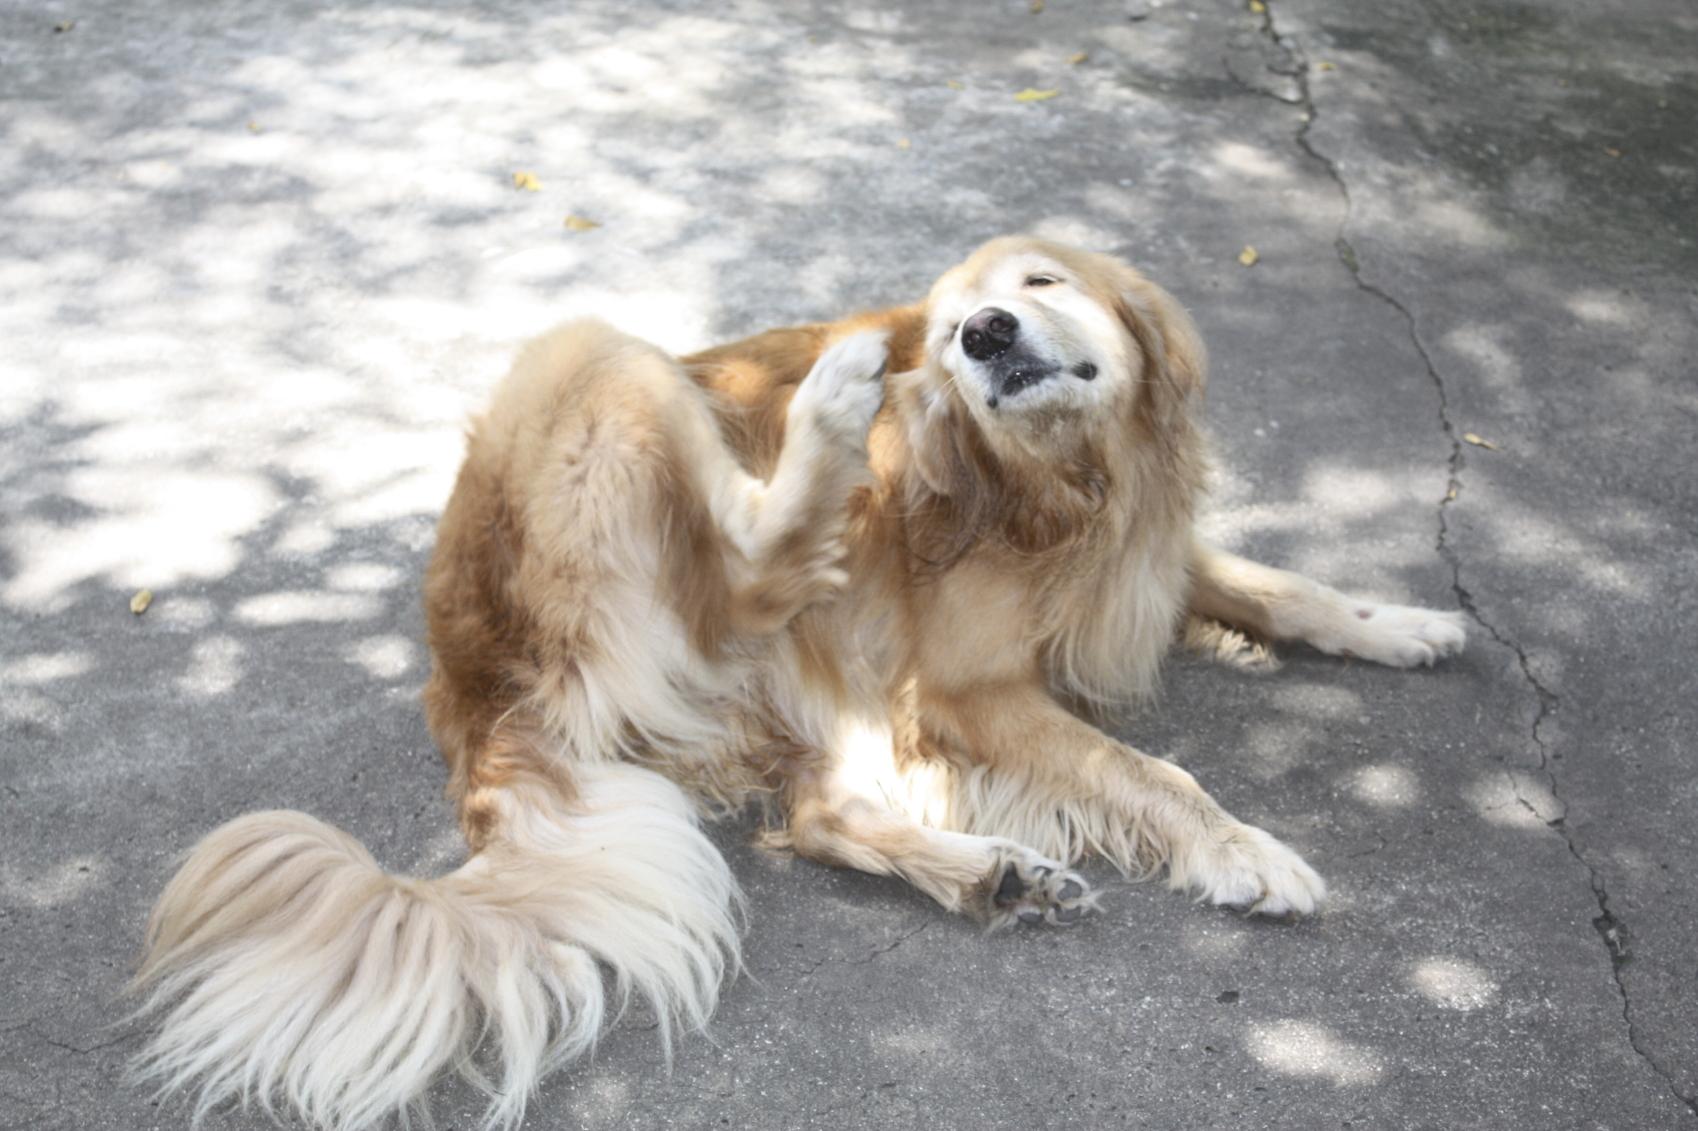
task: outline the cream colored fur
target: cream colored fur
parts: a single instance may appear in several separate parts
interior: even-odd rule
[[[580,770],[580,798],[567,806],[545,790],[513,790],[503,837],[446,877],[424,881],[385,874],[354,839],[303,813],[261,812],[231,821],[197,844],[157,905],[149,929],[149,955],[137,979],[150,990],[144,1009],[163,1014],[158,1035],[136,1064],[140,1077],[169,1090],[196,1082],[196,1116],[231,1099],[276,1114],[280,1102],[316,1126],[343,1131],[375,1127],[396,1113],[420,1115],[427,1086],[443,1071],[458,1072],[489,1095],[484,1127],[517,1127],[540,1076],[591,1047],[604,1025],[635,994],[658,1016],[663,1042],[678,1028],[701,1028],[712,1011],[724,973],[736,965],[736,885],[719,853],[699,830],[690,802],[670,781],[638,767],[610,765]]]
[[[198,1112],[228,1100],[286,1109],[331,1131],[361,1131],[418,1109],[433,1077],[457,1071],[490,1093],[485,1127],[515,1126],[542,1075],[585,1050],[633,993],[661,1017],[661,1036],[705,1024],[726,970],[736,966],[735,884],[695,817],[762,798],[773,820],[767,839],[820,862],[900,877],[941,905],[992,926],[1074,923],[1097,899],[1070,865],[1091,853],[1213,903],[1278,916],[1315,913],[1327,887],[1296,851],[1227,812],[1185,770],[1126,745],[1083,717],[1135,705],[1153,690],[1164,652],[1183,628],[1190,644],[1237,657],[1280,638],[1400,666],[1431,662],[1463,645],[1456,615],[1366,602],[1202,545],[1192,531],[1207,462],[1197,418],[1205,365],[1194,327],[1172,298],[1121,262],[1037,240],[997,240],[942,277],[924,304],[762,335],[680,361],[597,322],[568,323],[527,346],[472,432],[424,587],[434,669],[424,699],[472,854],[465,866],[435,880],[387,876],[351,838],[301,813],[257,813],[216,829],[194,850],[155,908],[139,982],[160,1028],[138,1067],[161,1087],[198,1089]],[[1005,352],[969,347],[965,321],[995,310],[1020,327]]]

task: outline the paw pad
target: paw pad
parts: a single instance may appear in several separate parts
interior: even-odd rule
[[[1027,850],[1006,851],[984,885],[989,895],[982,916],[995,928],[1018,922],[1029,925],[1072,925],[1097,908],[1096,897],[1082,877]]]

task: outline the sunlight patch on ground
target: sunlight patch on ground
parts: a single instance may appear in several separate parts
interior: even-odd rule
[[[36,685],[74,677],[87,673],[94,665],[93,658],[88,653],[77,651],[67,651],[55,653],[42,653],[22,656],[0,667],[0,685]]]
[[[1246,955],[1252,942],[1252,929],[1240,923],[1212,915],[1188,918],[1182,921],[1182,942],[1185,949],[1209,960],[1237,959]]]
[[[1456,243],[1474,250],[1490,250],[1504,247],[1509,239],[1501,229],[1484,218],[1481,213],[1452,198],[1425,201],[1416,206],[1415,216],[1421,227],[1429,232],[1442,232]]]
[[[1386,471],[1367,470],[1360,466],[1340,464],[1320,464],[1305,473],[1302,493],[1308,502],[1325,508],[1330,513],[1349,519],[1368,517],[1384,511],[1432,502],[1408,478]]]
[[[59,703],[45,695],[27,688],[12,686],[0,686],[0,720],[39,728],[50,733],[57,734],[63,730],[66,711]]]
[[[1547,783],[1527,771],[1510,770],[1486,774],[1461,790],[1463,798],[1480,818],[1495,826],[1541,831],[1562,812],[1562,807],[1551,794]]]
[[[1578,292],[1567,301],[1566,306],[1576,317],[1590,323],[1624,327],[1632,325],[1644,318],[1644,304],[1616,290],[1595,289]]]
[[[325,575],[325,582],[330,588],[343,591],[376,593],[392,589],[413,579],[397,567],[381,563],[361,562],[349,562],[331,568]]]
[[[67,602],[74,587],[90,581],[110,586],[161,588],[185,579],[210,579],[225,576],[240,560],[239,538],[254,528],[277,505],[274,491],[259,477],[216,472],[127,467],[82,469],[66,477],[59,494],[89,508],[93,516],[62,523],[33,518],[15,521],[0,537],[18,572],[0,590],[0,599],[17,609],[52,610]]]
[[[1466,1012],[1482,1008],[1491,1003],[1498,993],[1498,986],[1482,967],[1460,959],[1445,957],[1433,957],[1418,963],[1410,975],[1410,980],[1415,989],[1430,1001],[1444,1008]]]
[[[1261,781],[1272,781],[1300,766],[1324,739],[1315,726],[1307,722],[1286,719],[1253,723],[1246,729],[1243,748],[1252,758],[1247,771]]]
[[[241,602],[235,608],[235,617],[244,623],[260,627],[271,627],[309,622],[328,623],[376,618],[382,611],[382,603],[369,595],[299,591],[284,591],[252,597]]]
[[[1343,1040],[1326,1027],[1317,1023],[1291,1020],[1251,1025],[1248,1041],[1249,1051],[1261,1064],[1282,1074],[1328,1081],[1337,1086],[1374,1084],[1384,1073],[1384,1062],[1380,1054],[1370,1048]]]
[[[1290,180],[1292,176],[1291,170],[1284,161],[1269,154],[1265,150],[1238,142],[1226,142],[1216,145],[1211,151],[1211,156],[1218,165],[1236,175],[1253,177],[1264,180]]]
[[[1321,719],[1358,720],[1364,715],[1364,705],[1361,695],[1349,688],[1317,682],[1297,682],[1288,680],[1270,689],[1270,699],[1274,706],[1283,713],[1294,716]]]
[[[1489,386],[1501,392],[1519,391],[1523,380],[1521,363],[1504,339],[1513,337],[1509,327],[1465,323],[1446,333],[1443,343],[1447,348],[1461,355],[1473,364],[1475,370]]]
[[[44,909],[62,906],[76,900],[86,889],[99,880],[103,870],[99,858],[80,854],[42,873],[34,874],[11,863],[0,865],[0,890],[8,902]]]
[[[417,647],[411,640],[395,635],[380,635],[366,638],[351,644],[343,654],[375,679],[392,680],[409,673],[417,661]]]
[[[1041,220],[1034,226],[1033,233],[1041,238],[1083,247],[1114,247],[1119,241],[1120,235],[1109,228],[1073,215],[1052,215]]]
[[[243,673],[243,662],[247,647],[231,636],[219,635],[196,641],[192,650],[189,668],[176,680],[177,689],[195,698],[209,698],[227,693],[239,683]]]
[[[146,614],[149,624],[178,631],[206,628],[216,620],[221,613],[214,602],[204,597],[188,595],[173,591],[156,591],[154,599]]]
[[[1417,778],[1407,767],[1387,763],[1362,767],[1349,778],[1349,791],[1358,799],[1377,808],[1385,809],[1409,807],[1419,800],[1422,792]]]

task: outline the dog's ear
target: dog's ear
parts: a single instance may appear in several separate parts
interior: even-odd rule
[[[913,558],[925,570],[945,570],[957,562],[998,520],[1001,496],[998,470],[987,457],[971,419],[946,384],[937,383],[933,372],[923,368],[893,377],[907,444],[909,474],[905,487],[906,535]]]
[[[958,493],[961,461],[952,414],[954,410],[946,391],[932,387],[922,369],[892,377],[891,383],[898,395],[900,416],[905,426],[907,443],[913,468],[927,488],[936,495],[947,496]]]
[[[1140,406],[1151,413],[1159,424],[1179,414],[1191,414],[1200,400],[1206,383],[1206,352],[1191,318],[1171,295],[1129,267],[1123,267],[1115,303],[1116,312],[1141,352],[1143,369]]]

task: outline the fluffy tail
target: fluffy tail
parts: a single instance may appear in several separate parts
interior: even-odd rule
[[[574,799],[534,782],[504,795],[498,836],[459,870],[435,880],[387,876],[356,840],[305,814],[277,811],[246,815],[208,834],[169,884],[151,918],[138,986],[148,994],[142,1010],[163,1015],[160,1030],[135,1067],[164,1090],[198,1084],[197,1117],[228,1099],[258,1103],[274,1116],[282,1103],[311,1123],[337,1131],[355,1131],[424,1110],[425,1090],[440,1070],[455,1069],[491,1096],[483,1126],[512,1128],[542,1075],[587,1049],[634,991],[652,1005],[669,1051],[672,1027],[705,1025],[728,964],[736,966],[735,881],[678,787],[656,774],[627,764],[574,768]]]

